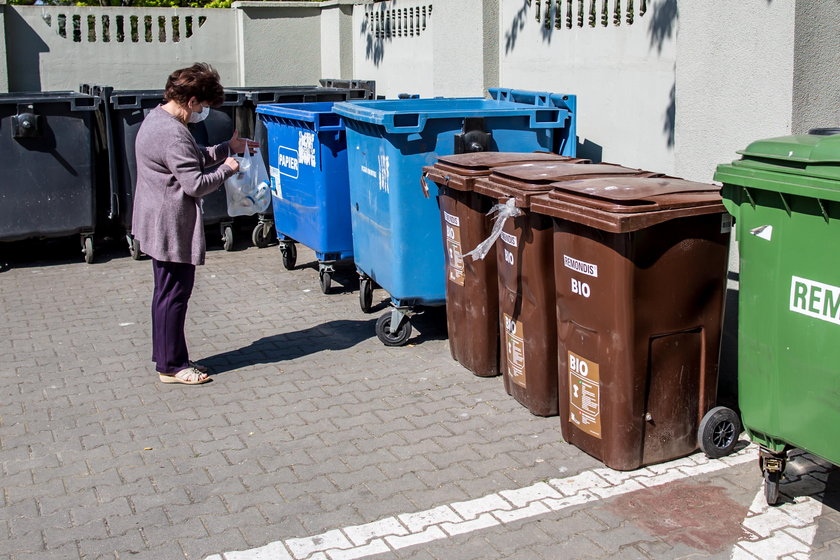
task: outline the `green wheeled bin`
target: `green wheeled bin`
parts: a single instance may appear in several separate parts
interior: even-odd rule
[[[722,194],[726,208],[735,218],[740,260],[740,282],[738,344],[738,387],[741,418],[750,438],[760,446],[760,464],[765,481],[765,495],[768,505],[777,504],[788,451],[796,447],[840,465],[840,338],[840,268],[836,249],[840,244],[840,135],[827,135],[814,131],[810,134],[757,140],[740,152],[742,159],[718,167],[714,179],[723,183]]]

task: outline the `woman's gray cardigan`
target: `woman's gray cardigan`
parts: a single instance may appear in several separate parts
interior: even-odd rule
[[[147,114],[138,132],[135,145],[137,165],[137,179],[133,205],[132,234],[138,240],[142,251],[156,260],[201,265],[205,262],[205,236],[200,199],[216,190],[235,172],[228,166],[223,164],[212,171],[207,170],[225,159],[230,154],[227,141],[209,148],[198,146],[186,126],[174,116],[159,106]]]

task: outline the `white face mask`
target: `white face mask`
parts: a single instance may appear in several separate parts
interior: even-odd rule
[[[203,106],[201,112],[195,113],[197,112],[190,112],[189,123],[198,123],[206,119],[210,112],[210,108],[206,106]]]

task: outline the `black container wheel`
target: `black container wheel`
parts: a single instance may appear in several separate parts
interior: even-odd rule
[[[223,247],[225,251],[232,251],[234,239],[233,238],[233,232],[232,227],[228,225],[223,228],[223,236],[222,234]]]
[[[779,500],[779,487],[782,473],[775,471],[764,471],[764,491],[766,503],[771,506],[773,506],[777,504]]]
[[[325,270],[320,270],[319,275],[320,287],[323,294],[329,294],[331,286],[332,272]]]
[[[378,318],[375,328],[376,334],[380,341],[387,346],[402,346],[406,344],[412,333],[412,328],[409,320],[403,321],[398,330],[394,333],[390,333],[391,317],[391,311],[389,311]]]
[[[264,224],[258,223],[255,227],[252,233],[252,241],[253,245],[259,248],[263,248],[268,247],[271,241],[270,234],[271,227],[266,228]]]
[[[359,289],[360,307],[364,313],[370,313],[372,308],[373,286],[373,282],[371,278],[362,277],[360,280],[360,291]]]
[[[131,235],[127,235],[127,241],[129,246],[129,250],[132,260],[139,260],[141,257],[142,253],[141,253],[139,241]]]
[[[716,459],[731,454],[736,446],[741,429],[741,423],[738,415],[730,408],[719,406],[710,410],[703,418],[698,429],[698,440],[701,450],[710,458]]]
[[[280,248],[282,259],[282,264],[286,270],[292,270],[295,268],[297,256],[297,251],[294,243],[281,243]]]
[[[93,241],[92,237],[84,237],[82,242],[83,246],[84,259],[85,263],[89,264],[93,263],[94,257],[94,252]]]

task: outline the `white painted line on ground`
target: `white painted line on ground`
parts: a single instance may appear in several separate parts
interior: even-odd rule
[[[799,560],[809,560],[812,543],[817,531],[816,521],[822,511],[822,503],[812,497],[797,497],[793,503],[788,503],[781,507],[775,507],[767,505],[762,484],[752,503],[746,518],[742,523],[743,527],[758,536],[758,540],[746,538],[739,541],[732,550],[730,560],[773,560],[783,558],[795,558]]]
[[[224,560],[279,560],[358,559],[508,523],[583,504],[647,488],[757,460],[757,446],[751,445],[735,454],[718,460],[710,460],[700,453],[667,463],[628,472],[621,472],[606,468],[599,468],[562,479],[554,479],[518,489],[501,491],[477,499],[445,505],[419,512],[399,514],[363,525],[336,529],[317,535],[274,542],[262,547],[243,551],[227,552],[221,556]],[[788,525],[805,526],[809,517],[816,517],[809,511],[797,512],[798,522],[791,518]],[[799,551],[801,547],[788,547],[786,554]],[[213,555],[204,560],[221,560],[219,555]]]

